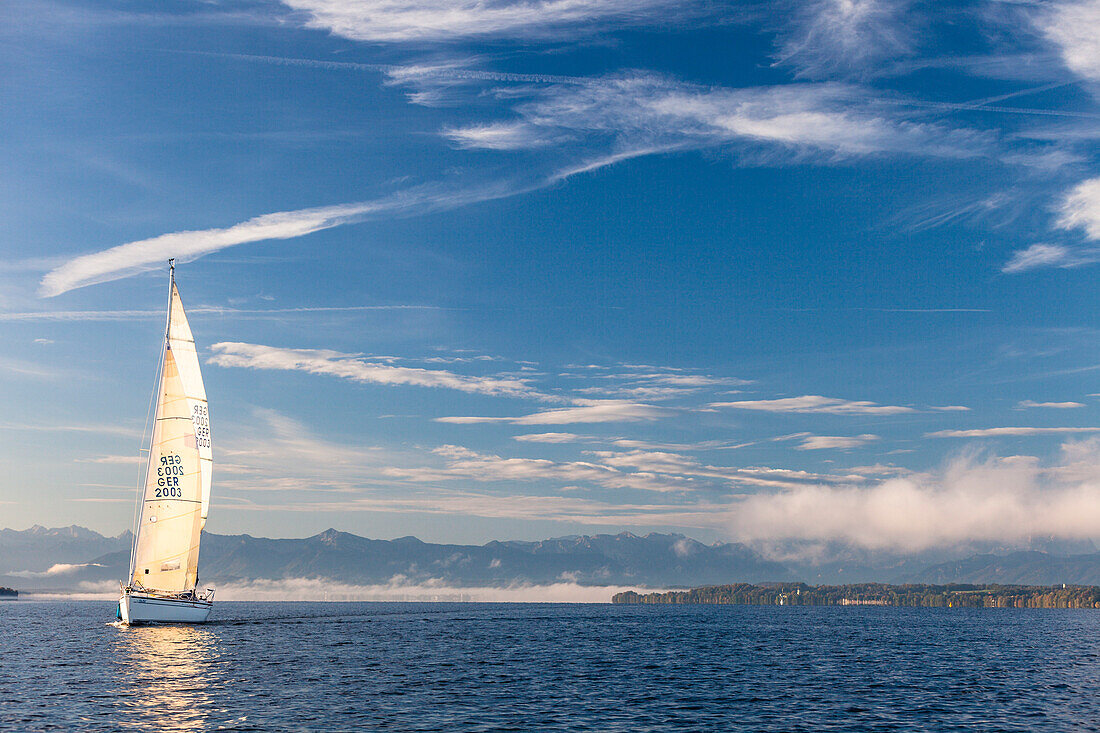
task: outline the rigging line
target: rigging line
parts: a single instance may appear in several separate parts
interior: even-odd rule
[[[130,558],[130,575],[132,579],[139,531],[140,517],[148,475],[148,462],[152,460],[153,434],[156,428],[150,429],[150,423],[156,424],[156,399],[159,393],[159,386],[161,379],[165,353],[164,344],[161,344],[148,405],[145,423],[142,433],[142,444],[139,448],[139,463],[137,484],[138,492],[132,524],[132,531],[133,537]],[[141,452],[148,453],[146,460],[142,461]],[[148,440],[148,448],[143,444]]]
[[[160,383],[166,354],[167,340],[167,324],[166,327],[166,337],[160,347],[153,385],[147,410],[145,425],[142,432],[142,445],[148,436],[148,448],[139,445],[139,461],[138,492],[132,524],[132,531],[133,537],[130,555],[128,583],[132,582],[141,517],[143,513],[144,505],[145,484],[148,477],[149,464],[152,460],[153,434],[159,408],[159,401],[157,397],[160,391]],[[167,305],[167,319],[170,324],[171,308],[171,284],[170,286]],[[149,454],[144,466],[140,461],[142,449]],[[150,430],[150,417],[154,425]]]

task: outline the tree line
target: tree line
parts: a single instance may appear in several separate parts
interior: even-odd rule
[[[946,585],[911,584],[897,585],[872,583],[832,586],[812,586],[802,583],[776,583],[752,584],[737,584],[702,587],[688,590],[641,594],[634,591],[619,592],[612,597],[612,604],[705,604],[728,605],[800,605],[807,606],[874,605],[910,607],[933,607],[1062,608],[1100,608],[1100,586],[1047,586],[950,584]]]

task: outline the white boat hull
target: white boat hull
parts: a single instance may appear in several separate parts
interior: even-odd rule
[[[142,593],[125,593],[120,597],[119,608],[120,620],[125,624],[156,623],[202,623],[207,621],[212,609],[213,601],[169,598]]]

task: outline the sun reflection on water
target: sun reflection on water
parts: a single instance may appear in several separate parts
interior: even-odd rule
[[[120,685],[117,690],[130,714],[117,722],[121,728],[133,730],[161,730],[188,731],[209,729],[211,717],[214,713],[211,692],[217,685],[216,669],[219,658],[217,634],[208,629],[191,626],[166,626],[125,627],[114,641],[114,658],[118,663]]]

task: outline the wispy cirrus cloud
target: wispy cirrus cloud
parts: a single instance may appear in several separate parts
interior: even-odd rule
[[[248,493],[289,491],[346,495],[378,483],[379,468],[394,460],[395,454],[375,446],[336,442],[315,434],[308,426],[295,419],[268,408],[253,408],[245,425],[235,425],[229,436],[220,439],[219,485],[234,501]]]
[[[743,150],[741,154],[776,159],[778,153],[845,157],[889,153],[961,158],[996,153],[995,138],[989,133],[906,119],[897,105],[879,105],[859,87],[835,83],[803,84],[746,88],[706,87],[647,72],[628,72],[593,78],[584,84],[531,88],[528,98],[513,105],[517,117],[507,122],[510,148],[517,149],[525,139],[532,141],[529,147],[542,146],[548,137],[564,135],[582,136],[591,145],[603,137],[611,150],[601,158],[589,155],[588,161],[616,162],[623,157],[678,149],[728,146],[735,143],[773,146],[769,149]],[[568,170],[592,170],[592,162],[572,165]],[[464,139],[466,147],[478,147],[476,134]],[[463,135],[462,128],[446,128],[445,136]]]
[[[517,122],[494,122],[460,128],[444,128],[442,135],[460,148],[475,148],[491,150],[515,150],[541,147],[569,139],[568,133],[557,134],[547,131],[543,131],[526,124]]]
[[[904,406],[884,405],[868,401],[854,401],[815,395],[804,395],[804,396],[766,400],[753,400],[711,403],[710,406],[716,408],[728,408],[772,412],[806,413],[884,415],[916,412],[913,408]]]
[[[108,424],[88,424],[84,425],[70,424],[51,425],[35,424],[0,422],[0,430],[8,430],[13,431],[72,432],[119,436],[130,438],[140,438],[142,434],[141,429]]]
[[[385,385],[407,385],[451,389],[463,392],[487,395],[548,399],[523,379],[462,375],[446,370],[436,370],[399,366],[356,355],[327,350],[282,348],[256,344],[232,342],[222,342],[211,345],[213,353],[207,362],[222,367],[285,371],[300,371],[312,374],[326,375],[357,382]]]
[[[962,430],[944,430],[927,433],[925,437],[946,438],[971,438],[1028,436],[1050,434],[1064,434],[1100,432],[1100,427],[998,427],[994,428]]]
[[[688,492],[704,488],[725,489],[732,487],[783,488],[811,483],[862,482],[864,477],[856,474],[840,475],[820,474],[797,470],[757,466],[741,467],[712,466],[688,456],[666,451],[638,450],[617,451],[611,450],[585,451],[593,460],[562,461],[525,457],[507,457],[471,450],[462,446],[446,445],[433,450],[431,454],[444,460],[444,465],[391,466],[378,470],[382,475],[395,479],[420,483],[435,483],[458,480],[489,482],[541,481],[556,484],[563,489],[580,486],[662,492]]]
[[[1040,243],[1034,244],[1025,249],[1016,251],[1002,269],[1005,273],[1017,273],[1044,267],[1070,268],[1100,262],[1100,178],[1093,178],[1081,182],[1065,193],[1056,208],[1057,217],[1054,223],[1057,228],[1068,231],[1081,230],[1089,243],[1082,245]]]
[[[529,192],[571,177],[636,157],[691,149],[726,148],[748,163],[837,159],[880,154],[899,154],[956,158],[999,155],[995,134],[908,118],[894,105],[879,104],[858,87],[829,83],[747,88],[703,87],[653,73],[631,72],[599,77],[546,83],[512,95],[514,118],[458,127],[446,125],[441,134],[462,148],[508,151],[560,148],[554,163],[528,170],[519,179],[460,187],[435,184],[401,191],[372,200],[263,214],[229,226],[171,232],[75,257],[49,271],[40,282],[39,294],[50,298],[80,287],[115,280],[162,266],[170,256],[182,262],[248,243],[299,238],[323,230],[385,216],[411,216]],[[433,84],[441,73],[402,69],[387,71],[393,84]]]
[[[631,399],[650,400],[668,399],[693,394],[705,390],[750,384],[748,380],[726,377],[715,377],[704,374],[686,373],[650,373],[640,372],[615,373],[583,376],[586,382],[598,382],[590,386],[580,387],[575,390],[579,393]]]
[[[113,465],[124,464],[134,464],[141,465],[147,461],[147,457],[139,455],[102,455],[91,458],[85,459],[77,459],[78,462],[82,462],[100,464],[109,464]]]
[[[636,504],[611,504],[542,494],[577,489],[604,491],[626,490],[684,495],[705,488],[712,492],[737,487],[776,489],[813,483],[862,482],[859,474],[833,475],[762,466],[732,467],[707,465],[691,457],[667,451],[635,450],[588,451],[581,460],[555,460],[526,456],[503,456],[455,445],[444,445],[431,450],[392,452],[379,447],[337,443],[315,435],[302,423],[268,409],[255,409],[246,432],[223,441],[221,471],[229,475],[220,482],[238,508],[248,509],[247,495],[259,492],[276,495],[287,492],[306,492],[324,495],[341,506],[378,506],[380,511],[425,511],[483,516],[525,516],[555,520],[600,523],[599,514],[604,514],[604,524],[636,513],[634,524],[648,511],[668,512],[694,514],[698,499],[679,506],[666,504],[645,509]],[[454,492],[440,486],[456,482],[464,484],[471,482],[507,485],[513,492],[518,483],[534,484],[538,495],[494,495]],[[410,491],[408,485],[431,485],[431,490],[418,500]],[[562,507],[589,508],[589,516],[556,513]],[[398,484],[403,485],[398,497],[386,498],[374,495]],[[369,486],[371,497],[361,497]]]
[[[803,485],[809,483],[861,482],[863,476],[852,474],[843,475],[816,473],[801,470],[760,466],[719,466],[706,464],[695,458],[666,450],[634,449],[623,451],[588,451],[589,455],[596,456],[600,462],[618,469],[630,469],[647,474],[651,473],[668,476],[681,476],[708,480],[729,486],[775,488]]]
[[[1022,409],[1033,408],[1068,409],[1086,407],[1083,403],[1071,401],[1059,402],[1041,402],[1030,400],[1024,400],[1017,403],[1017,407]]]
[[[476,452],[460,446],[447,445],[432,451],[446,460],[444,467],[394,467],[383,469],[383,474],[390,477],[421,482],[460,479],[466,479],[486,482],[509,481],[548,481],[567,484],[583,483],[596,485],[608,489],[631,489],[662,492],[690,490],[694,481],[689,477],[670,475],[655,475],[656,472],[639,472],[623,471],[612,465],[583,461],[557,462],[545,459],[523,458],[518,457],[510,458]]]
[[[494,37],[532,38],[560,35],[592,34],[612,23],[619,27],[658,22],[666,23],[678,17],[697,14],[698,10],[670,0],[497,0],[410,0],[406,3],[387,0],[360,0],[353,2],[338,0],[283,0],[284,4],[306,14],[306,26],[354,40],[398,43]]]
[[[832,449],[845,450],[863,446],[871,442],[879,440],[879,436],[871,434],[862,434],[854,436],[839,436],[805,435],[800,438],[800,444],[795,447],[799,450],[828,450]]]
[[[701,468],[699,461],[693,458],[676,453],[665,451],[637,450],[629,451],[590,451],[590,454],[595,456],[608,465],[618,468],[629,468],[640,471],[667,474],[691,473]]]
[[[515,417],[497,417],[457,416],[434,418],[438,422],[455,424],[504,423],[519,425],[557,425],[595,423],[654,421],[670,413],[667,409],[647,404],[621,400],[574,400],[577,406],[546,410],[527,415]]]
[[[778,52],[780,63],[793,66],[804,76],[834,75],[841,72],[866,71],[870,64],[907,53],[913,45],[913,24],[903,19],[908,2],[904,0],[815,0],[799,4],[788,31],[782,34]]]
[[[308,316],[329,313],[348,313],[380,311],[423,310],[445,310],[441,307],[426,305],[365,305],[361,306],[325,306],[251,309],[216,306],[198,306],[187,308],[190,315],[205,314],[251,319],[278,318],[299,314]],[[71,322],[98,321],[161,320],[166,316],[163,310],[62,310],[51,311],[0,312],[0,322],[39,321]]]
[[[525,442],[560,444],[573,443],[584,440],[586,436],[565,432],[549,432],[545,433],[532,433],[513,436],[513,440]]]
[[[53,297],[73,289],[115,280],[163,266],[168,257],[187,262],[217,251],[247,243],[295,238],[338,226],[363,221],[378,215],[410,215],[448,209],[517,194],[526,189],[509,184],[498,183],[489,186],[448,189],[434,185],[403,191],[371,201],[279,212],[261,215],[228,227],[174,232],[123,244],[104,250],[76,257],[47,273],[40,283],[39,295]]]
[[[378,464],[388,456],[376,454],[368,470],[372,477],[409,486],[393,497],[363,491],[354,481],[313,501],[234,503],[226,511],[363,512],[440,515],[565,522],[594,526],[665,526],[723,528],[734,538],[766,548],[780,542],[804,543],[843,542],[857,547],[908,551],[986,540],[1012,543],[1033,535],[1094,538],[1100,510],[1097,483],[1100,443],[1094,440],[1065,444],[1061,459],[1045,467],[1037,458],[1022,456],[982,458],[972,453],[953,460],[937,471],[882,480],[874,477],[908,472],[891,466],[868,466],[850,470],[849,475],[828,475],[766,467],[733,468],[707,465],[689,457],[664,451],[592,451],[590,461],[566,461],[504,457],[456,446],[443,446],[428,454],[437,464],[412,456],[404,466]],[[447,489],[438,484],[471,481],[514,486],[530,482],[658,492],[665,500],[658,502],[603,501],[582,497]],[[306,446],[291,461],[323,466],[337,460],[333,473],[346,477],[364,466],[361,449],[318,442]],[[253,457],[262,465],[279,460],[283,446],[264,440]],[[302,435],[301,426],[276,420],[276,431],[292,448]],[[689,490],[724,484],[735,490],[719,500],[702,499]],[[312,471],[263,489],[294,490],[313,483]],[[737,487],[750,487],[754,493],[745,493]]]
[[[690,147],[683,143],[646,144],[631,146],[622,149],[620,140],[620,149],[608,154],[585,155],[580,161],[563,166],[550,175],[550,181],[554,183],[564,181],[570,178],[614,165],[627,160],[672,152]]]
[[[759,444],[755,441],[735,443],[725,441],[713,440],[688,443],[663,442],[631,438],[588,435],[566,432],[548,432],[544,433],[531,433],[512,436],[515,441],[531,443],[566,444],[578,443],[593,444],[605,444],[619,448],[639,450],[706,451],[721,451],[742,448]]]
[[[1001,270],[1006,273],[1017,273],[1047,267],[1071,268],[1100,262],[1100,248],[1081,248],[1058,244],[1036,243],[1022,250],[1016,251]]]
[[[385,74],[391,83],[403,83],[415,79],[422,80],[439,79],[448,81],[538,83],[567,84],[585,82],[585,78],[548,74],[503,72],[474,68],[456,62],[400,65],[388,64],[378,64],[293,57],[164,49],[164,53],[195,55],[219,58],[234,59],[246,62],[337,71],[357,71]]]
[[[102,251],[77,257],[48,273],[41,282],[39,293],[45,297],[53,297],[73,289],[121,278],[162,264],[172,257],[184,262],[230,247],[250,242],[298,237],[353,221],[375,209],[371,204],[350,204],[265,214],[226,228],[175,232],[124,244]]]
[[[585,525],[614,527],[633,526],[676,526],[688,528],[717,528],[726,525],[729,503],[709,502],[676,503],[670,502],[655,503],[607,502],[572,496],[542,496],[434,489],[429,491],[407,492],[398,497],[365,496],[332,498],[328,497],[318,501],[298,501],[282,504],[270,502],[235,505],[233,511],[343,512],[370,512],[408,515],[413,513],[448,516],[472,516],[485,518],[567,522]]]

